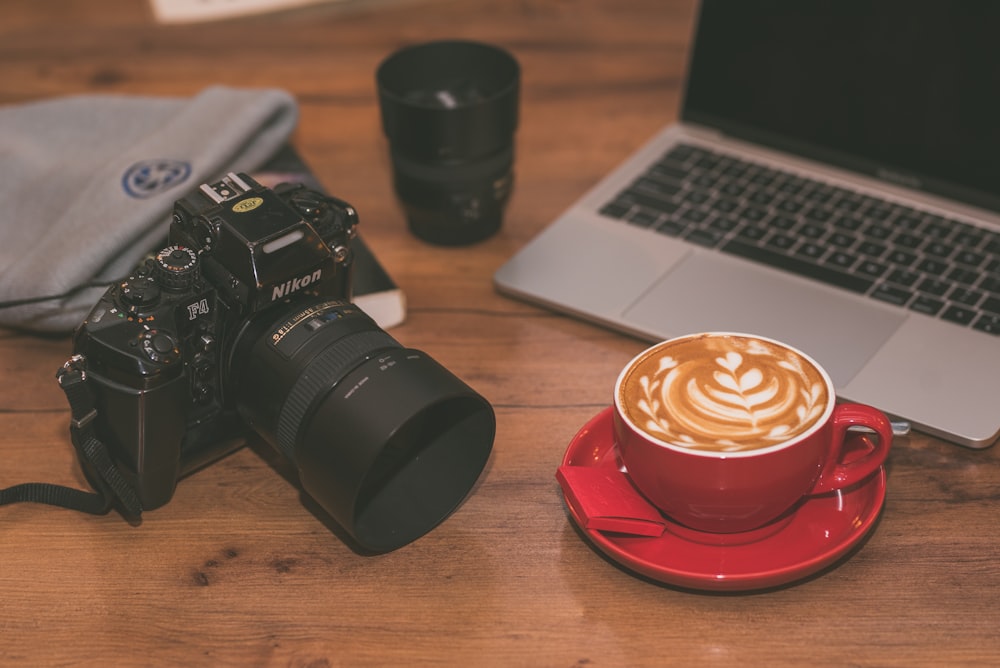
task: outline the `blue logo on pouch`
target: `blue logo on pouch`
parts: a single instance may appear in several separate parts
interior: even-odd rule
[[[191,173],[191,167],[189,163],[170,159],[153,159],[138,162],[129,167],[123,176],[122,183],[123,188],[128,195],[135,198],[144,199],[159,194],[186,180]]]

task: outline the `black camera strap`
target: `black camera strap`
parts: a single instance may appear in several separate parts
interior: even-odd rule
[[[124,517],[131,522],[138,522],[142,511],[141,504],[132,487],[118,469],[111,458],[106,445],[95,436],[93,424],[98,414],[94,395],[88,384],[83,356],[75,355],[57,372],[56,377],[68,400],[71,410],[70,434],[85,474],[96,491],[91,492],[49,483],[26,483],[0,490],[0,505],[22,502],[34,502],[76,510],[92,514],[105,514],[117,504]]]

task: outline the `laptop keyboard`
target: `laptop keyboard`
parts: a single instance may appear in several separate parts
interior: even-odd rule
[[[671,149],[662,158],[600,210],[602,214],[857,293],[995,335],[1000,334],[1000,234],[976,226],[845,189],[704,148],[681,144]]]

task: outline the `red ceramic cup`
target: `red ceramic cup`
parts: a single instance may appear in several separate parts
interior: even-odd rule
[[[675,343],[692,337],[682,337],[658,344],[637,355],[623,370],[616,383],[614,421],[617,444],[628,475],[638,490],[669,518],[697,532],[732,533],[757,530],[780,518],[806,496],[828,493],[861,482],[884,465],[893,438],[888,418],[875,408],[857,404],[837,404],[833,385],[825,371],[811,358],[789,346],[764,337],[726,333],[691,335],[701,337],[751,339],[784,349],[815,369],[826,393],[815,408],[814,423],[803,432],[788,439],[732,452],[699,449],[655,436],[637,425],[624,405],[622,386],[635,366],[652,355],[661,354]],[[874,431],[875,437],[860,438],[847,430],[858,425]],[[725,360],[716,354],[705,362],[711,365]]]

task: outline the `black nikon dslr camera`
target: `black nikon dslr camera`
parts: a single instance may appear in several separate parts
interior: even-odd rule
[[[269,190],[244,174],[230,174],[217,183],[206,184],[176,203],[167,246],[107,292],[75,333],[73,366],[82,368],[96,411],[92,428],[144,509],[155,509],[171,500],[178,478],[240,446],[249,426],[295,465],[302,488],[366,550],[390,551],[421,536],[450,514],[473,486],[488,459],[495,431],[495,416],[487,401],[423,352],[403,347],[351,302],[351,248],[358,216],[349,204],[299,185],[283,184]],[[93,466],[84,465],[93,483]]]

